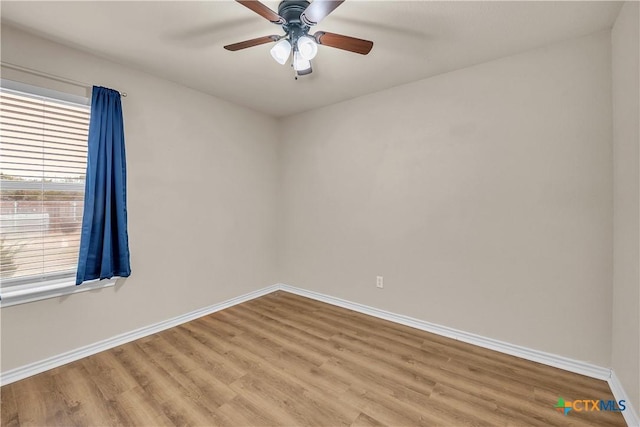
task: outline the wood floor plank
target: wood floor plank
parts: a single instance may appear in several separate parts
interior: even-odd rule
[[[325,338],[320,338],[281,322],[274,318],[252,312],[249,307],[241,312],[234,312],[232,321],[236,323],[242,323],[249,333],[258,329],[262,331],[261,336],[267,337],[275,343],[282,347],[294,352],[301,358],[307,360],[316,365],[320,365],[325,359],[331,355],[329,340]],[[300,340],[304,340],[311,345],[300,346]]]
[[[116,408],[113,401],[104,396],[93,380],[88,371],[83,367],[82,363],[76,363],[69,366],[69,368],[63,371],[58,371],[54,376],[55,383],[52,389],[52,393],[58,393],[64,398],[66,413],[73,425],[89,425],[98,419],[107,425],[121,425],[122,421]],[[51,397],[47,400],[52,401]]]
[[[63,425],[69,425],[73,424],[68,415],[69,403],[65,399],[55,383],[55,376],[48,371],[30,378],[29,381],[23,381],[17,382],[13,388],[13,395],[18,411],[18,417],[22,426]]]
[[[161,406],[147,393],[140,387],[135,387],[124,392],[116,397],[116,401],[121,409],[123,421],[123,425],[130,426],[143,426],[148,425],[159,426],[172,426],[174,425],[170,418],[166,416]]]
[[[218,407],[235,397],[235,392],[225,384],[193,361],[161,336],[157,336],[154,340],[141,344],[141,348],[149,356],[149,361],[163,371],[180,386],[183,391],[192,401],[197,402],[208,409]]]
[[[254,373],[249,373],[231,385],[236,392],[260,410],[260,412],[267,414],[272,418],[276,420],[278,424],[291,425],[299,425],[301,424],[296,405],[300,401],[297,399],[290,399],[288,395],[284,394],[273,388],[260,379]]]
[[[614,400],[607,383],[429,333],[306,298],[278,291],[9,385],[0,388],[1,426],[91,426],[168,426],[172,425],[197,426],[396,426],[625,426],[621,413],[601,411],[560,413],[553,407],[560,396],[569,401],[581,399]]]
[[[226,417],[230,421],[220,425],[233,426],[253,426],[260,427],[265,426],[288,425],[281,420],[276,420],[274,411],[267,412],[258,407],[242,395],[237,395],[235,398],[221,406],[217,412]]]
[[[82,359],[80,363],[90,376],[93,381],[107,399],[112,399],[121,394],[133,388],[139,386],[135,380],[117,361],[112,352],[102,352]]]
[[[14,389],[10,388],[5,389],[0,389],[0,408],[2,409],[0,412],[0,425],[8,427],[11,426],[19,426],[20,422],[18,412],[18,408],[16,399],[14,395]]]
[[[305,400],[309,400],[321,403],[325,413],[338,414],[344,419],[351,421],[358,415],[359,411],[332,397],[346,389],[344,379],[334,375],[321,372],[316,366],[314,361],[294,356],[290,357],[290,352],[296,352],[296,348],[292,347],[285,341],[279,339],[270,345],[264,345],[264,341],[258,341],[251,331],[247,329],[246,333],[236,336],[230,341],[237,345],[229,354],[241,354],[246,363],[251,364],[253,373],[258,373],[261,378],[268,378],[270,383],[281,384],[281,388],[286,388],[287,384],[296,387],[295,395],[300,396]],[[265,335],[272,339],[277,336],[270,333]],[[270,362],[267,364],[260,364],[261,359]],[[335,421],[341,424],[347,424],[344,422]],[[284,347],[278,345],[283,343]],[[299,351],[301,346],[297,345]],[[290,374],[295,371],[295,375]]]
[[[350,425],[357,417],[360,411],[347,403],[335,398],[336,393],[327,393],[330,389],[320,390],[311,383],[294,377],[287,373],[267,367],[263,367],[252,374],[258,379],[279,392],[284,392],[285,399],[291,399],[291,396],[297,396],[298,403],[303,408],[299,417],[304,421],[308,421],[310,425]]]
[[[360,413],[356,420],[352,423],[352,427],[382,427],[385,425],[384,424],[376,420],[368,415],[364,413]]]
[[[241,366],[232,364],[225,353],[220,353],[213,348],[208,337],[198,330],[196,323],[192,322],[191,323],[174,328],[167,331],[168,338],[177,346],[181,348],[190,355],[191,358],[198,363],[200,367],[210,372],[225,384],[229,384],[247,373]]]
[[[435,413],[424,410],[422,406],[395,399],[390,399],[388,395],[373,388],[365,388],[354,386],[341,395],[340,398],[359,408],[381,422],[386,425],[399,425],[422,426],[445,425],[454,423],[461,426],[455,414],[449,414],[449,417],[443,419],[439,413]],[[426,403],[427,399],[422,402]]]

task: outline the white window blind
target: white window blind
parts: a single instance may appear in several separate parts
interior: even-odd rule
[[[0,88],[0,287],[7,287],[76,275],[83,207],[90,108],[86,105],[76,104],[24,92]]]

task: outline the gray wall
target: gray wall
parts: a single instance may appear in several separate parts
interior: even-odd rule
[[[128,205],[132,276],[116,287],[10,307],[2,309],[2,371],[8,370],[213,304],[276,283],[275,237],[278,135],[274,119],[166,81],[42,39],[2,25],[2,60],[73,79],[102,85],[130,92],[123,101],[128,163]]]
[[[639,64],[639,4],[635,2],[626,2],[621,11],[612,31],[613,121],[614,169],[614,253],[612,363],[613,368],[629,396],[636,411],[640,410],[640,221],[640,179],[639,168],[640,161],[639,138],[640,118],[639,98],[640,92],[639,79],[640,73]]]
[[[282,216],[280,221],[282,282],[477,334],[610,367],[612,252],[612,182],[610,33],[606,31],[434,77],[282,120]],[[375,289],[375,275],[384,275],[385,289]]]

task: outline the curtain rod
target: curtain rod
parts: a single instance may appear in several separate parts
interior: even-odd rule
[[[7,68],[28,73],[34,75],[47,78],[61,82],[81,87],[88,88],[92,88],[93,85],[86,83],[62,77],[21,66],[2,61],[0,61],[0,65]],[[127,97],[127,93],[118,91],[122,97]]]

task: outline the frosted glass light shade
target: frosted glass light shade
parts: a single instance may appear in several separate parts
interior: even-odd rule
[[[287,39],[283,39],[276,43],[270,51],[271,55],[279,64],[284,65],[289,57],[291,52],[291,44]]]
[[[311,37],[307,36],[302,36],[297,40],[297,45],[298,51],[303,59],[308,61],[313,59],[317,55],[318,49],[317,43]]]
[[[294,67],[294,70],[302,74],[311,68],[311,64],[309,60],[303,58],[299,51],[295,51],[294,54],[294,59],[293,63]]]

